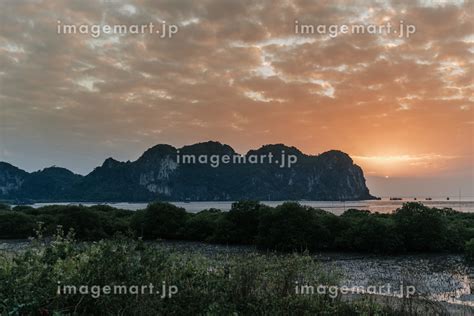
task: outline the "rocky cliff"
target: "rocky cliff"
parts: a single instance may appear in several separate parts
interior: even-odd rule
[[[282,145],[266,145],[257,150],[251,150],[245,155],[246,163],[231,160],[237,154],[230,146],[215,142],[206,142],[183,147],[178,149],[169,145],[158,145],[149,149],[135,162],[122,162],[109,158],[101,165],[85,176],[76,175],[66,169],[54,167],[32,173],[28,173],[7,163],[0,163],[0,199],[6,200],[35,201],[130,201],[177,200],[204,201],[253,199],[258,200],[351,200],[373,199],[366,185],[362,169],[354,163],[348,155],[339,151],[329,151],[316,156],[306,155],[295,148]],[[290,154],[297,161],[289,167],[280,167],[282,154],[288,159]],[[210,159],[205,163],[198,161],[200,156],[213,157],[220,162],[218,166],[212,165]],[[261,163],[255,163],[250,157],[268,157]],[[183,156],[194,157],[198,160],[183,162]],[[222,163],[225,156],[231,157],[230,162]],[[272,164],[267,160],[270,155],[274,157]]]

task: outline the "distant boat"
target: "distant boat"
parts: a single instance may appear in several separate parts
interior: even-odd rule
[[[448,197],[445,199],[449,201],[450,199],[450,197]]]
[[[433,198],[429,197],[424,200],[433,200],[431,199]]]
[[[402,198],[398,197],[390,197],[390,200],[402,200]]]

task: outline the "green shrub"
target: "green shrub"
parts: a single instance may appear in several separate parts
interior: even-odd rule
[[[35,221],[32,217],[25,214],[12,211],[0,211],[0,238],[8,239],[23,238],[27,238],[32,236],[36,225]]]
[[[56,211],[57,223],[63,227],[66,231],[73,230],[75,231],[77,238],[85,240],[95,240],[106,237],[99,215],[88,208],[77,206],[59,207]]]
[[[29,211],[32,211],[36,210],[36,209],[30,206],[24,205],[18,205],[12,208],[13,211],[21,212],[25,212],[25,213]]]
[[[437,251],[445,249],[445,245],[447,237],[447,227],[444,216],[439,210],[427,207],[420,203],[409,202],[411,203],[405,203],[402,208],[396,210],[394,214],[394,219],[397,226],[397,233],[403,240],[406,250],[411,251]]]
[[[258,228],[261,214],[267,211],[268,207],[258,202],[252,201],[242,201],[233,203],[229,212],[224,213],[217,224],[216,234],[213,239],[214,240],[221,243],[244,244],[254,244],[258,233]]]
[[[219,210],[215,209],[210,209],[199,212],[195,214],[191,214],[186,222],[184,231],[184,237],[189,240],[202,241],[212,241],[213,237],[216,233],[217,227],[219,220],[223,217],[223,213]]]
[[[465,255],[468,260],[472,262],[474,262],[474,238],[469,241],[466,242],[465,247]]]
[[[52,242],[46,245],[40,240],[35,240],[30,248],[13,256],[0,256],[0,315],[51,315],[70,314],[81,315],[286,315],[290,313],[301,315],[371,315],[381,310],[379,306],[363,303],[351,304],[331,299],[325,295],[297,295],[294,288],[297,280],[313,284],[336,285],[338,280],[334,275],[323,273],[316,262],[308,255],[276,255],[238,254],[231,256],[205,257],[199,254],[177,252],[127,239],[104,240],[97,243],[76,244],[70,234],[66,236],[59,230]],[[57,294],[58,286],[80,286],[147,285],[151,283],[161,288],[162,284],[176,286],[179,290],[173,297],[164,299],[159,295],[148,294],[130,295],[101,295],[95,298],[91,295],[73,294]],[[390,314],[384,312],[377,315]]]
[[[324,212],[313,209],[309,207],[304,207],[297,203],[286,202],[272,210],[266,212],[262,215],[259,227],[259,231],[257,241],[257,246],[261,249],[272,249],[282,251],[303,251],[307,250],[312,251],[322,248],[330,239],[330,232],[322,225],[321,216]]]
[[[183,209],[168,203],[157,202],[149,204],[145,210],[136,212],[132,219],[132,224],[133,228],[137,234],[145,239],[154,239],[159,238],[172,239],[176,239],[183,236],[182,230],[186,224],[187,215],[186,211]]]
[[[11,210],[11,206],[7,204],[3,203],[0,203],[0,211],[7,211]]]
[[[338,248],[346,250],[376,253],[395,253],[400,252],[403,248],[403,244],[401,239],[397,233],[395,224],[392,219],[380,217],[372,214],[357,214],[356,216],[352,216],[348,219],[346,215],[345,218],[348,227],[343,233],[338,236],[336,243]]]

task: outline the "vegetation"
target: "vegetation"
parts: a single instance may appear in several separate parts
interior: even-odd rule
[[[420,203],[407,203],[391,214],[380,214],[357,210],[349,210],[340,216],[292,202],[288,202],[274,208],[252,201],[235,202],[228,213],[213,209],[205,210],[195,214],[188,213],[183,209],[168,203],[150,203],[146,209],[134,212],[100,205],[90,207],[80,206],[48,206],[36,209],[30,207],[18,206],[11,209],[4,204],[0,212],[0,238],[26,238],[33,235],[35,226],[39,222],[44,223],[44,234],[51,237],[59,224],[66,230],[73,229],[80,240],[96,240],[113,237],[117,233],[132,235],[146,240],[161,239],[176,239],[228,244],[239,244],[256,245],[259,249],[285,251],[309,251],[332,250],[392,254],[408,252],[472,252],[474,235],[474,214],[457,212],[450,209],[429,208]]]
[[[410,251],[465,251],[468,260],[474,260],[474,215],[448,210],[431,209],[416,203],[408,203],[391,214],[373,214],[367,211],[349,210],[340,216],[294,203],[286,203],[274,208],[256,202],[247,201],[234,204],[228,213],[213,209],[191,214],[169,203],[152,203],[146,209],[134,212],[101,205],[89,207],[79,206],[49,206],[40,208],[0,206],[0,238],[24,238],[37,235],[25,249],[14,253],[0,252],[0,315],[210,315],[377,315],[413,314],[413,311],[395,310],[381,306],[369,297],[346,301],[339,296],[335,298],[329,294],[301,295],[296,293],[294,284],[337,285],[340,278],[333,272],[324,272],[308,251],[317,251],[325,249],[379,253],[398,253]],[[156,243],[147,243],[142,240],[155,238],[193,240],[217,243],[256,245],[259,249],[301,253],[286,254],[270,252],[263,253],[249,252],[207,255],[196,252],[176,250]],[[177,287],[178,293],[170,298],[150,294],[106,295],[95,296],[91,286],[147,285],[151,283],[160,288],[164,285]],[[58,285],[89,286],[87,293],[57,293]],[[413,302],[396,308],[417,308]],[[75,240],[100,240],[96,242],[79,242]]]
[[[466,256],[469,261],[474,262],[474,238],[467,242],[466,243],[465,248]]]
[[[0,256],[0,315],[11,315],[286,315],[290,313],[296,315],[397,315],[394,311],[378,305],[368,297],[348,303],[330,294],[297,294],[295,288],[296,280],[305,284],[321,284],[329,286],[337,284],[337,276],[323,272],[313,258],[307,255],[244,254],[222,255],[218,257],[207,257],[198,253],[172,251],[155,245],[120,237],[95,242],[76,244],[71,233],[65,235],[59,228],[52,240],[46,242],[41,238],[42,229],[39,233],[40,239],[34,239],[27,249],[12,256]],[[161,291],[163,285],[176,287],[172,297],[162,297],[163,292],[152,294],[148,292],[123,295],[104,294],[102,289],[107,286],[143,286],[151,283]],[[85,291],[75,293],[70,290],[65,293],[64,286],[79,288],[86,285]]]

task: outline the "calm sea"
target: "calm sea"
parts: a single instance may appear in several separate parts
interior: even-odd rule
[[[325,210],[333,213],[337,215],[341,214],[346,210],[351,208],[355,209],[368,210],[372,212],[389,213],[402,206],[403,203],[409,202],[413,202],[414,198],[408,198],[401,200],[391,200],[388,198],[383,198],[380,200],[356,201],[347,201],[343,202],[335,201],[297,201],[301,204]],[[445,198],[433,198],[432,200],[418,199],[416,200],[430,207],[445,208],[451,208],[463,212],[474,212],[474,197],[465,197],[448,200]],[[226,211],[230,209],[233,202],[231,201],[218,202],[212,201],[206,201],[202,202],[170,202],[191,212],[198,212],[205,209],[214,208]],[[123,209],[134,210],[142,209],[146,207],[147,203],[96,203],[92,202],[84,203],[71,202],[69,203],[38,203],[30,205],[36,208],[48,205],[59,205],[78,204],[87,205],[104,204]],[[271,206],[276,206],[281,204],[285,201],[263,201],[262,203]]]

